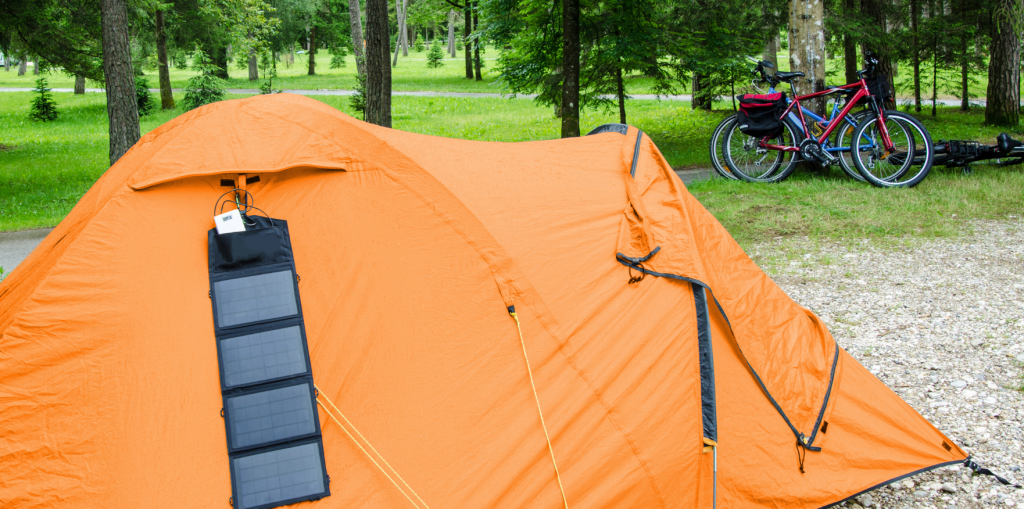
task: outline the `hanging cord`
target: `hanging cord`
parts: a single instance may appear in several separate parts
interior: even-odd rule
[[[796,447],[799,465],[799,469],[801,474],[805,473],[804,468],[804,463],[806,455],[806,449],[804,449],[804,445],[799,439],[796,443]]]
[[[532,390],[535,401],[550,455],[563,501],[565,509],[569,508],[557,465],[552,445],[544,419],[536,387],[534,381],[522,333],[520,322],[513,306],[508,307],[509,314],[514,320],[517,326],[518,333],[527,367]]]
[[[270,220],[271,226],[274,226],[273,219],[264,211],[254,205],[254,197],[249,191],[239,188],[234,188],[220,195],[215,202],[214,211],[215,216],[223,213],[226,205],[233,202],[243,217],[243,222],[250,210],[257,210]],[[233,200],[224,198],[231,193],[235,193]],[[256,226],[255,222],[250,223],[244,223],[248,226]]]
[[[319,387],[314,385],[318,395],[323,397],[330,405],[352,429],[394,474],[416,498],[421,503],[424,508],[429,509],[429,507],[415,491],[372,445],[334,404]],[[412,504],[419,509],[419,506],[391,476],[362,446],[348,430],[318,398],[317,402],[360,449]]]

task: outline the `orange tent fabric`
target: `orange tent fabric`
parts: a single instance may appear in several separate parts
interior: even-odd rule
[[[207,272],[207,232],[222,178],[262,177],[248,188],[261,210],[290,224],[313,371],[318,386],[422,500],[417,507],[564,507],[537,410],[517,327],[506,308],[514,305],[568,508],[823,507],[908,474],[965,459],[967,455],[841,349],[817,316],[794,302],[750,260],[722,226],[688,193],[650,139],[633,127],[574,139],[520,143],[475,142],[426,136],[366,125],[310,98],[284,94],[216,103],[183,115],[147,135],[97,182],[45,241],[0,286],[0,507],[226,507],[231,493]],[[413,506],[323,410],[319,410],[332,496],[300,505],[313,508],[397,508]]]

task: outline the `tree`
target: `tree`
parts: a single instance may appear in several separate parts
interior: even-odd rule
[[[315,57],[317,52],[316,29],[315,21],[310,23],[309,36],[308,63],[308,68],[307,75],[315,75],[315,64],[316,66]]]
[[[367,58],[366,105],[365,118],[367,122],[386,127],[391,127],[392,122],[391,113],[391,68],[389,64],[390,42],[388,26],[388,0],[367,0],[366,4],[367,12],[367,30],[366,53]]]
[[[985,114],[985,123],[991,125],[1013,127],[1019,125],[1020,85],[1020,69],[1021,51],[1020,34],[1022,23],[1021,2],[1013,0],[997,0],[996,6],[991,15],[991,52],[988,73],[989,80],[987,92],[987,104]]]
[[[125,0],[101,0],[101,10],[103,61],[109,131],[109,158],[112,165],[140,139],[139,117],[130,49],[128,18]]]
[[[443,58],[445,57],[439,41],[435,39],[427,56],[427,67],[432,68],[438,68],[444,65]]]
[[[51,95],[51,90],[47,85],[47,81],[45,77],[41,77],[36,80],[36,86],[33,91],[37,94],[32,103],[29,116],[32,120],[45,122],[57,120],[59,114],[56,104]]]
[[[161,109],[172,109],[175,107],[169,74],[167,47],[167,38],[164,23],[164,13],[162,9],[158,8],[155,14],[158,68],[161,102]]]
[[[394,55],[392,63],[393,68],[397,66],[399,51],[405,48],[407,34],[406,25],[408,6],[408,0],[396,0],[396,14],[398,26],[398,34],[395,45]],[[403,53],[407,56],[407,50]]]
[[[212,63],[207,55],[200,47],[196,49],[193,59],[193,68],[198,74],[189,79],[181,104],[186,112],[201,106],[222,100],[224,96],[224,81],[217,75],[218,67]]]

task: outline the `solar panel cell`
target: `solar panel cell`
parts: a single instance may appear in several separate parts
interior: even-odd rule
[[[220,341],[225,387],[234,387],[308,373],[301,331],[299,325],[279,329],[225,339]]]
[[[233,449],[247,448],[295,438],[315,433],[317,429],[314,414],[312,387],[308,382],[303,381],[298,384],[286,386],[258,392],[247,393],[226,398],[226,417],[228,421],[228,439]]]
[[[295,294],[293,273],[289,270],[282,271],[220,281],[213,283],[219,327],[227,327],[296,315],[299,311]]]
[[[236,478],[237,499],[235,505],[241,509],[247,509],[321,494],[326,491],[326,481],[323,470],[323,462],[319,445],[315,442],[233,458],[234,474]]]

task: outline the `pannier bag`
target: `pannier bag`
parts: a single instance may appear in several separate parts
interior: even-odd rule
[[[770,94],[746,94],[738,96],[739,103],[739,111],[737,115],[737,123],[741,132],[749,136],[762,137],[774,137],[782,133],[783,125],[781,116],[786,107],[786,96],[782,91]]]

